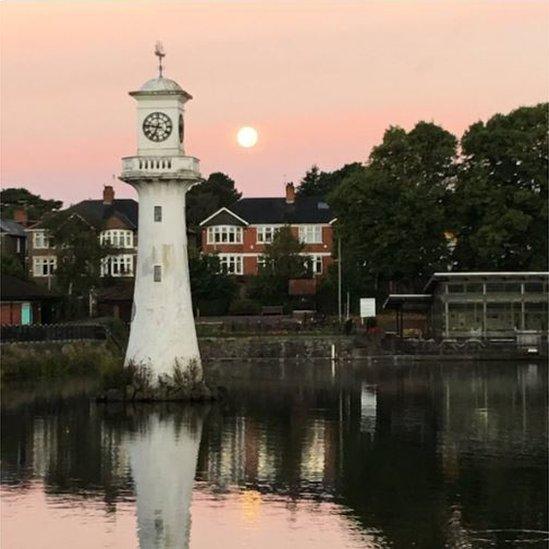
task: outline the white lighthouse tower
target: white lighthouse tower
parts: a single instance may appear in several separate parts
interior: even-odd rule
[[[176,364],[185,369],[193,363],[194,381],[202,381],[202,371],[193,315],[190,287],[185,212],[186,193],[192,186],[201,181],[198,159],[184,154],[184,106],[191,96],[174,81],[163,77],[162,68],[163,48],[158,42],[155,52],[159,59],[159,76],[146,82],[138,91],[129,92],[137,102],[137,126],[138,144],[137,155],[123,158],[121,180],[133,186],[138,191],[139,203],[138,249],[133,311],[129,340],[125,362],[150,367],[157,381],[158,376],[173,375]]]

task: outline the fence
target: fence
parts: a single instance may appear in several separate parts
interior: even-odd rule
[[[37,342],[60,341],[89,340],[104,340],[108,337],[105,327],[95,324],[88,324],[84,325],[74,324],[50,324],[48,325],[32,325],[10,326],[4,325],[0,327],[0,340],[2,343],[21,342]]]
[[[325,334],[332,335],[341,334],[343,330],[339,323],[335,320],[331,321],[312,321],[302,322],[295,319],[275,317],[263,317],[235,318],[227,318],[198,322],[196,326],[198,336],[211,337],[209,336],[232,335],[285,335],[294,334],[321,335]]]

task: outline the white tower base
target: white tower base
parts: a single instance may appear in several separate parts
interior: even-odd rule
[[[139,221],[137,265],[131,328],[125,363],[150,368],[153,374],[153,384],[157,383],[159,377],[173,376],[176,366],[188,373],[190,382],[202,381],[202,370],[193,314],[188,261],[185,215],[185,196],[190,187],[200,180],[198,174],[188,173],[184,176],[176,177],[168,175],[146,178],[123,174],[121,179],[135,187],[139,195]]]

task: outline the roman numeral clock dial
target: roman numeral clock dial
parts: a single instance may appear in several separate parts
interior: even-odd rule
[[[160,112],[155,112],[148,115],[143,122],[143,132],[148,139],[155,142],[160,142],[166,140],[170,135],[172,131],[172,121],[168,116]]]

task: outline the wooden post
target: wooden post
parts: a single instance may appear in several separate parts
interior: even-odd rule
[[[523,282],[521,285],[521,323],[520,321],[521,330],[525,330],[525,295],[524,297],[525,291],[525,285]]]
[[[449,305],[447,301],[446,300],[444,304],[445,310],[445,337],[449,337]]]

